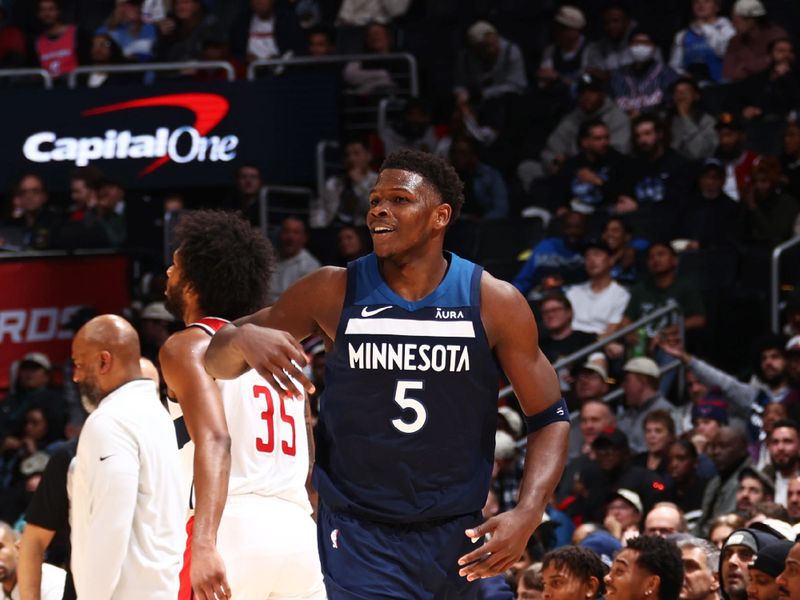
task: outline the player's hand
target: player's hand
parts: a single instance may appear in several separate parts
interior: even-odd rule
[[[279,395],[285,398],[292,398],[298,395],[296,384],[292,382],[292,378],[310,394],[315,392],[315,387],[309,378],[303,373],[302,368],[308,363],[302,347],[288,332],[247,324],[238,328],[236,343],[246,362],[268,381],[274,381]]]
[[[190,575],[192,589],[199,600],[219,600],[231,598],[231,592],[227,580],[224,562],[216,549],[212,547],[201,549],[193,547],[192,552]]]
[[[530,512],[524,512],[517,509],[498,514],[479,526],[465,531],[466,536],[474,540],[490,533],[492,538],[477,549],[461,557],[458,562],[460,567],[459,574],[469,581],[496,576],[503,573],[518,561],[524,550],[532,533],[541,521],[541,514],[532,516]]]

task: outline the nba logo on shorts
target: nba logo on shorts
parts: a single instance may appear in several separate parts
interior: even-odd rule
[[[331,542],[332,544],[332,548],[337,549],[338,549],[338,543],[339,529],[337,528],[332,531],[330,535]]]

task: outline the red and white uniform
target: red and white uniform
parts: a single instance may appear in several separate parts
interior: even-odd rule
[[[316,540],[316,527],[311,517],[311,509],[305,486],[309,464],[303,392],[292,400],[281,400],[272,385],[253,369],[233,380],[217,382],[221,392],[228,429],[231,439],[231,466],[227,501],[218,532],[217,547],[225,563],[232,594],[235,599],[325,598]],[[184,482],[190,509],[194,506],[192,483],[193,443],[189,442],[181,448]],[[188,326],[201,328],[211,336],[228,322],[222,319],[206,318]],[[186,559],[181,576],[181,599],[190,598],[189,563]],[[181,419],[179,405],[170,403],[177,430]],[[189,537],[185,558],[190,560],[191,519],[187,527]]]

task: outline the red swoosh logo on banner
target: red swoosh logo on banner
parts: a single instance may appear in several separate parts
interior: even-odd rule
[[[123,102],[95,108],[84,111],[80,116],[91,116],[129,109],[147,107],[161,107],[168,106],[184,108],[191,111],[195,117],[193,126],[202,137],[210,131],[226,116],[229,110],[229,101],[218,94],[198,93],[186,93],[159,96]],[[159,158],[142,170],[139,175],[140,177],[148,174],[170,161],[170,157],[166,155]]]

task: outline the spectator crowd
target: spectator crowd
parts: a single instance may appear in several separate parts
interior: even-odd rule
[[[371,251],[364,218],[382,158],[402,147],[446,156],[464,182],[465,208],[448,233],[447,247],[513,284],[528,299],[540,325],[540,348],[556,368],[572,419],[567,467],[539,528],[506,579],[518,598],[767,599],[800,597],[800,467],[800,290],[800,271],[787,275],[781,331],[769,332],[765,267],[774,247],[800,234],[800,73],[795,50],[800,39],[800,3],[777,0],[527,1],[522,2],[246,0],[2,0],[0,4],[0,68],[42,67],[59,83],[78,66],[226,60],[241,79],[247,65],[259,59],[408,52],[420,63],[420,95],[412,98],[401,92],[401,76],[392,60],[348,61],[338,72],[347,102],[391,101],[373,127],[355,129],[343,114],[336,166],[308,186],[320,190],[302,211],[275,209],[268,232],[278,252],[271,299],[319,265],[342,265]],[[0,201],[0,251],[111,248],[143,256],[143,270],[132,283],[135,300],[124,315],[138,327],[143,355],[158,366],[158,349],[181,324],[163,306],[166,216],[201,207],[238,211],[259,227],[266,185],[258,165],[241,162],[231,174],[230,189],[201,194],[188,182],[184,190],[134,192],[93,164],[73,170],[68,182],[47,181],[37,172],[22,173]],[[11,371],[12,386],[0,400],[0,523],[0,534],[11,537],[25,526],[25,513],[51,456],[78,434],[85,414],[68,365],[35,351],[19,356]],[[500,394],[492,488],[483,511],[486,518],[516,505],[525,454],[523,419],[513,394]],[[84,87],[159,83],[154,74],[97,70],[79,80]],[[324,387],[324,343],[305,340],[317,400]],[[88,305],[68,325],[74,331],[94,313]],[[48,549],[49,562],[64,562],[63,544]],[[169,77],[197,79],[199,73],[180,70]]]

